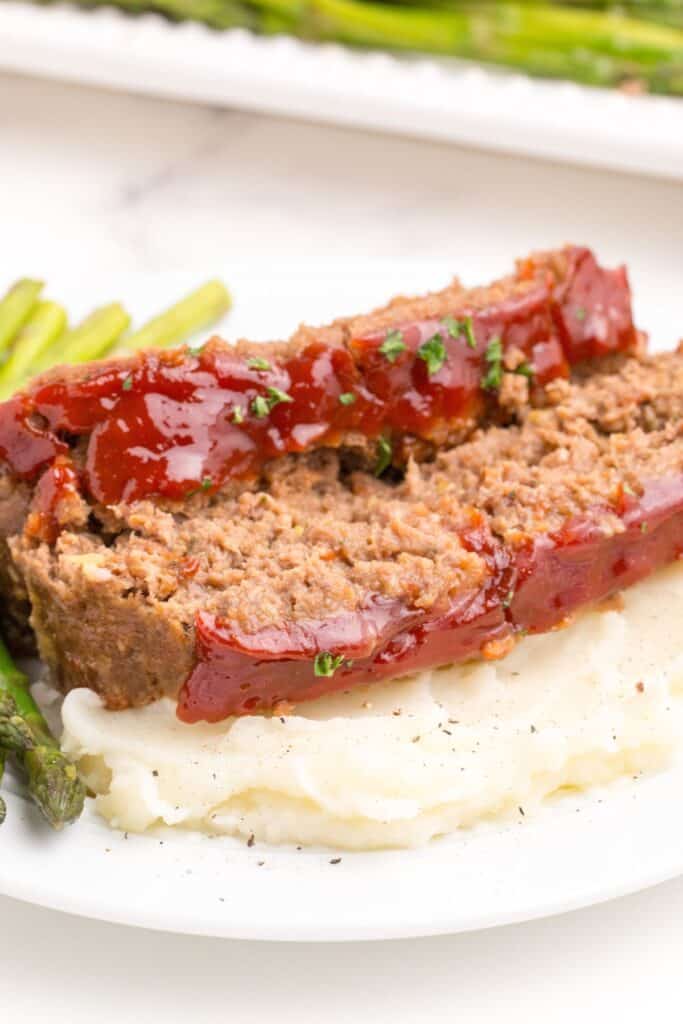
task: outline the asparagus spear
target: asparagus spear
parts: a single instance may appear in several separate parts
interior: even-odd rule
[[[318,39],[335,39],[364,46],[378,46],[395,49],[415,49],[442,55],[452,54],[473,59],[505,64],[540,74],[569,77],[592,84],[611,85],[629,76],[640,76],[653,90],[681,90],[683,70],[683,31],[598,11],[509,2],[470,6],[455,2],[447,9],[434,9],[347,0],[313,0],[302,10],[296,0],[267,0],[280,16],[288,6],[297,32],[304,35],[309,25]]]
[[[58,829],[76,820],[82,812],[85,792],[74,765],[63,754],[29,691],[27,677],[13,663],[3,643],[0,640],[0,748],[15,754],[27,778],[29,794],[53,828]]]
[[[63,307],[55,302],[42,301],[37,304],[34,312],[18,333],[6,362],[0,368],[0,401],[4,400],[20,387],[27,375],[30,367],[41,355],[64,331],[67,321],[67,316]]]
[[[57,363],[79,363],[102,357],[111,349],[130,324],[130,316],[119,303],[113,303],[93,311],[78,327],[67,332],[54,343],[46,348],[32,366],[33,372],[40,372]]]
[[[17,332],[30,315],[35,306],[44,282],[27,279],[21,279],[12,286],[0,302],[0,354],[8,348]]]
[[[612,0],[563,0],[565,5],[587,9],[596,9],[615,16],[628,15],[637,19],[668,25],[679,29],[683,28],[683,4],[678,0],[621,0],[617,3]],[[534,0],[520,0],[520,2],[534,2]],[[554,5],[558,0],[550,0]]]
[[[231,307],[231,297],[224,285],[219,280],[213,280],[206,283],[166,311],[151,320],[141,328],[123,339],[122,347],[129,351],[177,344],[219,319]]]

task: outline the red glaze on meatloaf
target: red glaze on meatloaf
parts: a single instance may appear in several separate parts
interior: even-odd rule
[[[286,346],[231,346],[213,339],[196,355],[187,349],[144,353],[136,357],[53,372],[0,407],[0,457],[18,478],[32,480],[81,443],[77,486],[91,499],[107,506],[157,496],[180,501],[199,488],[212,493],[228,480],[256,477],[268,460],[290,453],[343,445],[372,449],[371,463],[378,473],[392,463],[403,466],[408,456],[431,457],[435,448],[463,438],[483,416],[506,414],[532,392],[558,377],[567,377],[570,365],[609,354],[634,351],[637,343],[625,270],[603,270],[588,249],[569,247],[559,252],[535,256],[519,262],[515,275],[487,288],[467,292],[456,286],[423,299],[398,301],[370,316],[340,321],[328,328],[301,331]],[[59,485],[76,486],[62,458],[57,476],[44,490],[41,508],[46,514],[46,537],[52,532],[50,503],[58,500]]]

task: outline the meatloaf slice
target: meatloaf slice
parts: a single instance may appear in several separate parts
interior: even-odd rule
[[[625,272],[602,270],[589,250],[572,247],[520,261],[515,274],[489,287],[466,292],[457,285],[420,299],[399,299],[368,316],[345,319],[321,329],[302,328],[288,343],[255,346],[245,342],[232,346],[215,339],[197,353],[183,349],[55,371],[0,407],[0,454],[17,478],[33,480],[61,454],[75,461],[79,490],[96,503],[111,505],[152,497],[183,501],[198,487],[212,492],[227,481],[257,477],[266,461],[288,454],[339,446],[355,451],[357,464],[377,469],[432,457],[436,448],[463,440],[483,418],[507,420],[531,399],[539,404],[548,381],[569,375],[569,367],[600,356],[634,351],[638,344]]]
[[[198,491],[179,506],[146,499],[104,507],[86,499],[77,489],[60,493],[58,536],[47,541],[29,527],[8,539],[13,568],[28,591],[39,649],[63,690],[86,685],[101,694],[111,709],[142,704],[164,694],[180,697],[179,714],[188,722],[261,709],[467,657],[504,655],[523,631],[550,629],[577,608],[636,581],[683,551],[683,352],[627,360],[622,366],[547,385],[543,408],[523,407],[518,424],[488,426],[427,464],[411,460],[402,479],[347,470],[341,452],[328,449],[284,457],[267,463],[259,480],[210,492]]]

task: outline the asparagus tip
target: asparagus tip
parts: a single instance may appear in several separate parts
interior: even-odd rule
[[[7,751],[15,753],[22,753],[32,748],[35,744],[31,729],[21,716],[14,714],[7,717],[0,713],[0,746]]]
[[[47,746],[38,746],[26,752],[23,759],[25,768],[28,775],[29,790],[33,799],[53,828],[57,830],[77,820],[83,810],[85,795],[85,788],[78,775],[76,768],[61,751]]]
[[[16,703],[10,693],[0,693],[0,749],[8,752],[23,753],[35,746],[35,740],[31,728],[22,716],[18,714]]]

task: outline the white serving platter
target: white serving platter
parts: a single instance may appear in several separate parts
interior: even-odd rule
[[[461,62],[393,56],[382,52],[355,52],[342,46],[307,44],[288,37],[261,38],[242,30],[215,32],[196,24],[175,25],[157,16],[130,17],[106,8],[91,12],[63,6],[47,8],[19,2],[0,2],[0,69],[249,110],[458,143],[490,149],[667,178],[683,179],[683,99],[628,95],[615,90],[599,90],[562,82],[538,81]]]

